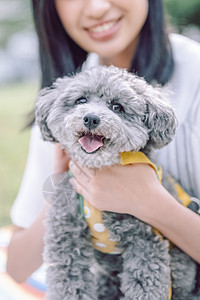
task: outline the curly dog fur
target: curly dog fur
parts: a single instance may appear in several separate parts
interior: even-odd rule
[[[69,175],[65,174],[56,186],[56,195],[50,209],[46,232],[44,257],[49,266],[47,272],[47,281],[48,285],[47,298],[53,300],[115,300],[120,299],[133,300],[167,300],[170,286],[172,281],[173,295],[173,300],[184,300],[195,299],[191,292],[195,288],[196,264],[191,258],[175,246],[169,251],[169,242],[165,239],[161,239],[157,236],[149,225],[127,214],[120,214],[103,212],[103,221],[109,229],[111,238],[118,240],[119,246],[124,249],[123,253],[115,255],[103,253],[93,249],[90,237],[90,231],[80,209],[77,195],[68,182]],[[121,69],[113,67],[97,67],[82,72],[70,77],[65,77],[57,80],[51,88],[44,89],[40,92],[36,105],[36,120],[41,130],[44,140],[60,143],[72,159],[89,168],[100,168],[113,165],[120,162],[119,153],[126,151],[141,151],[150,157],[153,149],[161,148],[169,143],[174,136],[177,124],[173,110],[165,98],[159,87],[154,87],[148,84],[142,79]],[[104,144],[91,152],[86,151],[79,143],[80,138],[89,134]],[[166,175],[163,182],[170,190]]]

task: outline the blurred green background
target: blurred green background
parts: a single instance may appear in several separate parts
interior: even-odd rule
[[[190,25],[190,24],[200,26],[200,1],[198,0],[164,0],[165,7],[168,14],[169,14],[171,23],[176,27],[177,27],[178,31],[181,32],[183,31],[184,27]]]
[[[27,159],[30,130],[24,128],[27,123],[27,115],[33,109],[34,103],[39,87],[39,77],[40,79],[37,49],[37,43],[32,20],[30,2],[23,0],[0,0],[0,226],[7,225],[11,222],[9,216],[10,209],[18,191]]]
[[[38,86],[36,82],[22,82],[6,85],[0,88],[0,165],[0,178],[1,176],[0,185],[0,226],[5,225],[10,223],[9,212],[14,199],[15,199],[22,177],[28,151],[28,145],[30,130],[23,129],[27,120],[27,113],[32,109]]]
[[[9,211],[16,196],[19,188],[27,158],[30,129],[22,129],[26,123],[26,117],[33,107],[35,98],[38,92],[40,75],[38,69],[37,43],[32,22],[30,3],[26,0],[0,0],[0,142],[0,226],[6,225],[10,224]],[[200,41],[200,0],[164,0],[165,8],[168,15],[167,19],[172,26],[172,30],[189,36],[195,40]]]

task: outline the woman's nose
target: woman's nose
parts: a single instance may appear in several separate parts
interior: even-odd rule
[[[85,16],[89,17],[90,18],[96,19],[100,19],[107,13],[111,6],[111,4],[109,0],[87,0],[85,1],[84,12]]]

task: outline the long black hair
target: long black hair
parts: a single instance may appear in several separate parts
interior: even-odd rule
[[[73,73],[79,69],[87,56],[87,52],[78,46],[69,36],[66,32],[58,16],[55,5],[55,0],[32,0],[33,14],[37,33],[39,40],[40,60],[41,64],[42,78],[41,86],[43,87],[51,85],[56,78]],[[165,85],[169,80],[173,72],[174,63],[171,49],[166,30],[164,18],[163,5],[162,0],[149,0],[149,11],[147,19],[141,31],[138,45],[129,70],[143,77],[149,82],[157,82],[158,84]]]

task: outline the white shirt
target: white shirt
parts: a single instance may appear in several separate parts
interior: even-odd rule
[[[179,125],[175,137],[171,143],[158,152],[158,159],[162,166],[167,169],[190,195],[195,197],[200,198],[200,44],[182,36],[175,34],[170,36],[175,63],[175,70],[172,79],[168,85],[173,93],[171,96],[171,103],[174,108],[178,118]]]
[[[158,160],[163,167],[167,169],[190,195],[200,198],[200,103],[200,44],[182,36],[175,34],[170,35],[175,64],[175,70],[171,79],[167,86],[172,92],[170,101],[175,110],[178,118],[179,124],[174,140],[167,146],[157,152]],[[28,160],[20,189],[11,211],[11,218],[13,223],[24,228],[28,228],[36,218],[42,209],[44,202],[42,191],[42,187],[46,179],[53,174],[54,154],[54,145],[48,142],[42,142],[40,131],[38,127],[34,126],[31,131],[31,136]],[[83,67],[88,68],[98,65],[98,56],[95,54],[90,54],[86,62]]]

